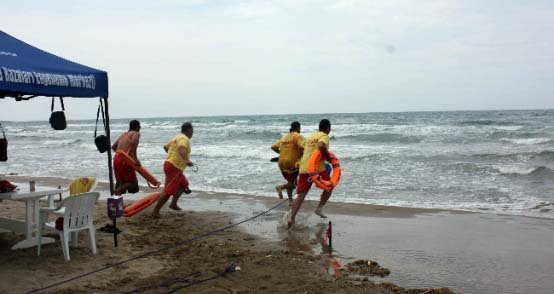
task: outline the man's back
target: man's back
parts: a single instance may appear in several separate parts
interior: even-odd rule
[[[136,157],[136,150],[139,142],[140,134],[139,132],[135,131],[130,131],[123,133],[118,139],[117,146],[117,150],[115,151],[121,151],[126,153],[133,157]]]
[[[304,150],[303,156],[301,160],[300,167],[300,173],[308,173],[307,168],[308,162],[312,154],[317,148],[319,142],[323,142],[328,149],[329,145],[329,136],[325,133],[320,131],[316,131],[306,138],[303,146]],[[318,171],[326,170],[322,161],[319,165]]]
[[[167,156],[166,160],[172,164],[180,170],[184,170],[186,167],[186,163],[182,157],[179,153],[179,148],[184,147],[189,156],[191,152],[191,144],[189,138],[184,134],[180,134],[176,136],[164,146],[167,151]]]
[[[291,132],[279,140],[279,165],[281,170],[290,172],[294,169],[296,164],[300,158],[300,149],[304,141],[304,137],[297,132]]]

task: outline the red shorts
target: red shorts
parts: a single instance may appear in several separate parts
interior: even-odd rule
[[[294,183],[292,184],[296,185],[298,176],[298,170],[293,171],[295,172],[290,173],[286,172],[282,172],[283,177],[290,183]]]
[[[127,164],[121,156],[120,157],[118,153],[116,153],[113,158],[114,170],[115,177],[118,182],[138,182],[138,180],[134,168]]]
[[[307,193],[310,189],[313,183],[310,179],[309,174],[299,174],[297,186],[297,193],[301,193],[305,192]],[[329,181],[330,179],[329,173],[326,170],[324,171],[319,172],[319,176],[323,179]]]
[[[165,186],[164,191],[166,195],[176,195],[178,190],[188,187],[189,183],[182,171],[166,160],[163,167],[165,176]]]

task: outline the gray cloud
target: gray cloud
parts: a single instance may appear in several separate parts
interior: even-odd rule
[[[112,116],[119,117],[214,115],[233,114],[430,110],[530,108],[554,108],[554,76],[554,41],[554,4],[548,1],[369,1],[165,1],[119,1],[113,2],[59,1],[52,3],[37,1],[3,1],[3,30],[34,45],[59,55],[109,72]],[[24,112],[18,103],[0,100],[2,119],[33,119],[48,111],[47,103],[27,103]],[[93,118],[95,101],[74,101],[70,106],[68,116],[76,118]]]

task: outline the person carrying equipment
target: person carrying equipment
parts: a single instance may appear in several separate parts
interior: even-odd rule
[[[288,222],[288,228],[291,228],[295,223],[295,218],[300,208],[305,197],[309,191],[312,185],[312,181],[309,180],[311,176],[308,171],[308,165],[313,152],[318,149],[326,161],[331,161],[328,151],[329,143],[329,134],[331,130],[331,125],[330,121],[326,119],[322,119],[319,124],[319,131],[313,132],[305,141],[303,147],[303,154],[301,160],[297,188],[297,197],[292,204],[291,216]],[[328,191],[324,190],[321,195],[319,204],[315,212],[318,215],[322,218],[326,218],[322,211],[322,208],[330,197],[333,189],[332,188]],[[321,178],[327,181],[330,181],[330,176],[325,167],[323,161],[318,163],[317,172]]]
[[[194,165],[190,160],[191,146],[190,140],[193,135],[193,125],[189,122],[184,122],[181,127],[181,134],[174,137],[171,141],[164,145],[164,149],[167,153],[167,157],[163,167],[165,176],[165,187],[158,200],[157,204],[152,213],[152,217],[157,218],[161,217],[159,212],[161,208],[167,201],[170,196],[174,196],[169,207],[174,210],[182,210],[177,204],[179,198],[183,192],[187,194],[191,193],[188,181],[184,174],[185,169]]]
[[[281,173],[287,182],[285,185],[277,185],[275,188],[280,199],[284,198],[281,190],[286,189],[288,196],[289,204],[292,204],[292,192],[296,185],[298,174],[298,166],[303,150],[302,145],[304,142],[304,137],[300,134],[301,126],[297,120],[291,123],[289,134],[284,135],[281,139],[277,140],[271,147],[272,150],[279,154],[279,159],[278,163]]]
[[[137,157],[137,150],[140,138],[140,131],[141,127],[140,122],[136,120],[132,120],[129,124],[129,130],[121,135],[119,137],[113,144],[111,149],[115,151],[115,154],[113,160],[114,172],[116,180],[115,193],[117,195],[121,195],[125,193],[137,193],[139,190],[138,182],[134,167],[128,164],[122,157],[121,152],[125,153],[135,160],[138,166],[140,166],[140,162]]]

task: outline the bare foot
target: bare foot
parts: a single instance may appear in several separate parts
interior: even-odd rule
[[[278,184],[275,188],[278,194],[279,198],[279,199],[283,199],[282,189]]]
[[[154,211],[151,215],[152,218],[156,219],[160,219],[161,217],[161,215],[159,213],[155,212]]]
[[[293,199],[291,198],[287,199],[289,200],[288,203],[289,206],[292,206],[293,204]]]
[[[174,210],[178,211],[182,210],[177,204],[173,204],[168,207]]]
[[[289,219],[287,226],[288,224],[288,229],[291,229],[295,223],[294,221],[290,220]]]
[[[327,218],[327,217],[324,213],[323,215],[322,209],[323,208],[319,207],[314,211],[314,213],[322,218]]]

